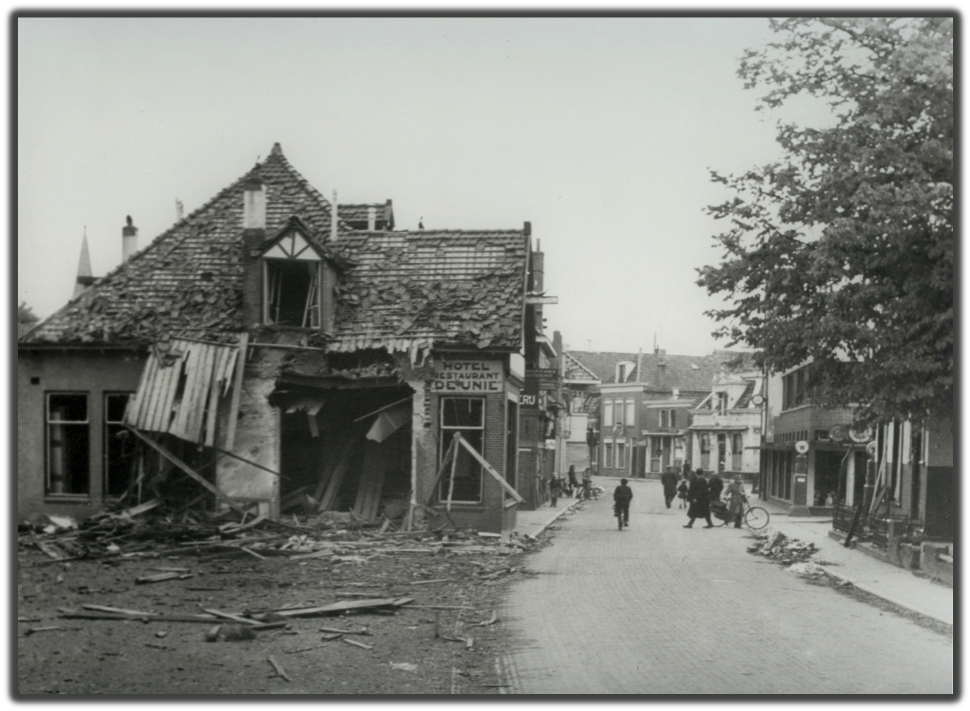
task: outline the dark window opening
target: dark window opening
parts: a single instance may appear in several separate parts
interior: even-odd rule
[[[312,328],[320,328],[320,266],[318,261],[295,260],[266,260],[266,310],[265,319],[267,323],[285,326]]]
[[[48,451],[47,494],[89,494],[90,488],[88,398],[86,394],[52,394],[47,399]]]
[[[440,445],[439,462],[443,462],[446,453],[453,440],[453,436],[457,431],[475,451],[482,455],[484,448],[484,400],[468,398],[442,398],[441,403]],[[458,457],[445,470],[439,486],[439,497],[441,501],[448,501],[450,487],[452,502],[477,503],[482,502],[483,467],[464,447],[459,446],[456,452]]]

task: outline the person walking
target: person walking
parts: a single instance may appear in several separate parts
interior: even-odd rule
[[[551,505],[552,509],[557,507],[557,501],[559,496],[561,483],[559,478],[557,476],[553,476],[549,482],[549,486]]]
[[[581,499],[588,500],[591,498],[591,472],[588,466],[584,471],[582,477],[582,488]]]
[[[746,504],[746,496],[741,475],[736,475],[733,480],[728,486],[726,492],[728,507],[728,521],[734,521],[734,528],[741,528],[742,518],[745,502]]]
[[[689,472],[685,472],[677,485],[677,494],[679,501],[679,508],[682,509],[687,507],[687,499],[691,474]]]
[[[715,470],[711,475],[711,476],[708,482],[708,502],[719,501],[724,487],[723,481]]]
[[[627,479],[621,477],[620,484],[615,489],[613,494],[614,504],[614,510],[617,516],[621,518],[622,525],[626,528],[629,524],[629,510],[630,502],[633,497],[633,492],[627,483]]]
[[[569,496],[579,496],[578,491],[580,484],[576,476],[575,465],[570,465],[568,471],[568,476]]]
[[[677,493],[678,478],[671,467],[667,467],[665,471],[661,476],[661,482],[663,486],[663,490],[666,508],[671,508],[671,503]]]
[[[708,484],[703,475],[704,473],[702,469],[698,468],[692,478],[688,490],[688,495],[689,506],[687,514],[690,522],[683,527],[692,528],[695,519],[700,518],[704,518],[708,524],[704,528],[712,528],[713,524],[710,518],[709,500],[708,491]]]

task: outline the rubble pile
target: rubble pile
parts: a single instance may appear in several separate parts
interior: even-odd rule
[[[283,556],[296,560],[327,557],[333,562],[366,562],[374,558],[406,553],[442,554],[459,556],[479,553],[508,555],[530,549],[537,541],[514,534],[503,539],[499,534],[437,530],[411,531],[390,531],[386,520],[383,525],[360,521],[351,513],[329,512],[292,519],[293,523],[270,520],[262,514],[253,518],[230,511],[209,515],[194,513],[180,516],[161,510],[157,500],[124,510],[98,513],[80,524],[68,517],[41,516],[19,524],[18,548],[32,547],[42,551],[53,562],[83,559],[114,559],[119,561],[146,558],[192,556],[204,561],[231,558]]]
[[[811,557],[818,551],[813,543],[806,543],[796,539],[789,538],[779,531],[768,529],[766,531],[756,534],[757,542],[746,548],[749,553],[766,556],[786,566],[791,566],[795,564],[807,563]],[[822,570],[813,564],[815,569]]]

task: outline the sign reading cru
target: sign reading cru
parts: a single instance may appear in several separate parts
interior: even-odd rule
[[[503,391],[503,370],[501,361],[443,361],[436,367],[433,378],[433,392],[462,393],[498,393]]]

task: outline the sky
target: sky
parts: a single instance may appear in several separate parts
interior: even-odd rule
[[[393,201],[397,228],[513,229],[531,221],[533,238],[545,253],[545,293],[558,297],[558,305],[546,307],[547,331],[559,330],[571,349],[632,352],[660,347],[669,353],[699,355],[724,346],[710,335],[717,325],[703,313],[722,304],[695,284],[697,268],[720,261],[713,237],[721,228],[703,209],[731,196],[709,179],[709,169],[734,173],[776,158],[775,118],[755,111],[757,93],[744,89],[735,69],[743,51],[773,39],[765,18],[560,17],[396,18],[41,18],[17,20],[17,298],[45,318],[72,297],[83,235],[87,235],[94,275],[101,276],[120,264],[124,216],[132,215],[142,247],[176,222],[176,199],[189,214],[244,174],[279,141],[289,162],[324,195],[349,203]],[[817,119],[817,108],[808,105],[788,111],[787,119]]]

